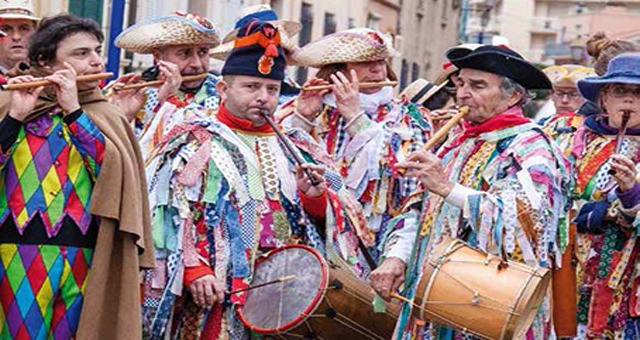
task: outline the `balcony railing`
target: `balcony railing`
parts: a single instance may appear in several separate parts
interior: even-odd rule
[[[548,17],[534,17],[531,22],[532,26],[532,32],[547,33],[556,33],[561,30],[561,26],[558,18]]]

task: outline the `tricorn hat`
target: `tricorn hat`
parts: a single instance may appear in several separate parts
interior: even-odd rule
[[[457,68],[462,69],[466,68],[479,70],[496,74],[510,78],[528,90],[535,89],[552,89],[552,84],[545,74],[535,66],[528,62],[518,53],[505,46],[484,45],[472,50],[465,48],[453,48],[447,51],[446,56]]]

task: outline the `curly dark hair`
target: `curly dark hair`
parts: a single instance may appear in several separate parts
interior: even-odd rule
[[[53,62],[55,58],[58,45],[61,41],[72,35],[79,33],[86,33],[94,35],[101,44],[104,40],[104,36],[99,25],[93,20],[69,14],[61,14],[44,18],[30,39],[29,58],[31,65],[39,65],[43,63],[47,65]]]

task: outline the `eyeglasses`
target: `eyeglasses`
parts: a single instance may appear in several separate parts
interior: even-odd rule
[[[631,94],[636,98],[640,99],[640,87],[636,86],[632,87],[627,87],[623,85],[612,85],[605,91],[608,93],[613,97],[618,98],[623,98]]]
[[[574,91],[554,91],[551,95],[558,99],[562,99],[566,96],[569,100],[574,100],[580,98],[581,96],[578,92]]]

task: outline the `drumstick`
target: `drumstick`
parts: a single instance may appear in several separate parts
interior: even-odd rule
[[[396,81],[385,81],[381,82],[365,82],[359,83],[359,89],[363,89],[380,87],[389,86],[395,86],[399,83]],[[310,86],[302,87],[301,90],[304,91],[318,91],[330,89],[332,85],[319,85],[315,86]]]
[[[24,83],[16,84],[10,84],[0,85],[0,90],[4,91],[8,91],[26,89],[50,85],[54,83],[50,80],[44,79],[39,79],[33,81]],[[77,76],[76,82],[88,82],[110,78],[114,75],[112,72],[107,72],[103,73],[82,75]]]
[[[288,276],[284,276],[274,280],[259,284],[245,288],[235,290],[227,293],[228,295],[232,295],[238,293],[251,290],[278,283],[293,280],[296,278],[296,275],[290,275]]]
[[[285,146],[285,147],[293,157],[296,162],[298,166],[302,166],[306,162],[298,155],[290,144],[290,141],[284,136],[275,123],[269,113],[265,110],[260,110],[260,112],[263,116],[267,122],[272,128],[275,132],[277,136],[282,142]],[[315,178],[311,176],[311,171],[307,168],[303,168],[303,170],[313,186],[320,184]]]
[[[160,86],[164,84],[165,80],[156,80],[140,83],[121,86],[114,86],[113,91],[121,91],[126,90],[137,89],[145,87],[149,87]],[[183,76],[182,79],[183,82],[188,81],[192,81],[204,79],[208,76],[208,73],[202,73],[202,74]]]
[[[395,299],[400,300],[404,302],[408,303],[416,307],[420,308],[420,306],[419,306],[409,299],[394,292],[392,292],[388,295],[391,297]]]

